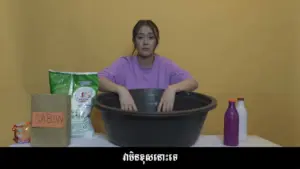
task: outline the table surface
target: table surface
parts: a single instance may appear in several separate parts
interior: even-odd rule
[[[69,147],[119,147],[109,142],[104,135],[97,135],[92,138],[72,138]],[[223,139],[221,135],[201,135],[197,141],[192,147],[228,147],[224,145],[223,144]],[[247,140],[243,141],[239,143],[238,147],[280,147],[280,145],[273,143],[270,141],[257,136],[251,135],[252,136],[248,136]],[[30,147],[30,144],[12,144],[14,145],[10,145],[10,147]]]

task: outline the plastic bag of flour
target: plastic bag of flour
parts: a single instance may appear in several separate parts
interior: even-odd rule
[[[72,96],[71,103],[71,109],[72,113],[71,117],[71,137],[85,137],[89,138],[94,136],[94,130],[91,123],[90,116],[91,111],[93,106],[92,103],[93,98],[96,96],[98,89],[99,84],[98,79],[97,72],[61,72],[57,71],[49,70],[49,74],[50,94],[67,94]]]

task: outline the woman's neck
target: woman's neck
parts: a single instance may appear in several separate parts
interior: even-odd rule
[[[144,68],[151,68],[154,62],[155,56],[153,55],[149,57],[145,57],[137,56],[139,65]]]

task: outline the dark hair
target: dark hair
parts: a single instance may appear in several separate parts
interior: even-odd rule
[[[135,39],[139,31],[142,26],[149,26],[149,27],[152,31],[156,40],[156,47],[159,43],[159,38],[160,40],[159,31],[159,30],[156,24],[151,20],[139,20],[136,24],[133,29],[132,36],[132,41],[134,45],[134,49],[132,53],[132,55],[133,55],[136,49],[135,43]]]

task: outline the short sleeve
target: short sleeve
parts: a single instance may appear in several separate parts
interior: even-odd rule
[[[104,68],[102,71],[98,72],[98,76],[99,78],[104,77],[117,84],[122,85],[123,85],[122,83],[124,80],[123,72],[122,70],[124,66],[124,59],[122,58],[120,58],[117,60],[108,67]]]
[[[172,85],[178,83],[187,79],[191,79],[192,77],[189,72],[188,72],[185,70],[181,68],[176,64],[172,62],[169,64],[170,68],[170,85]]]

